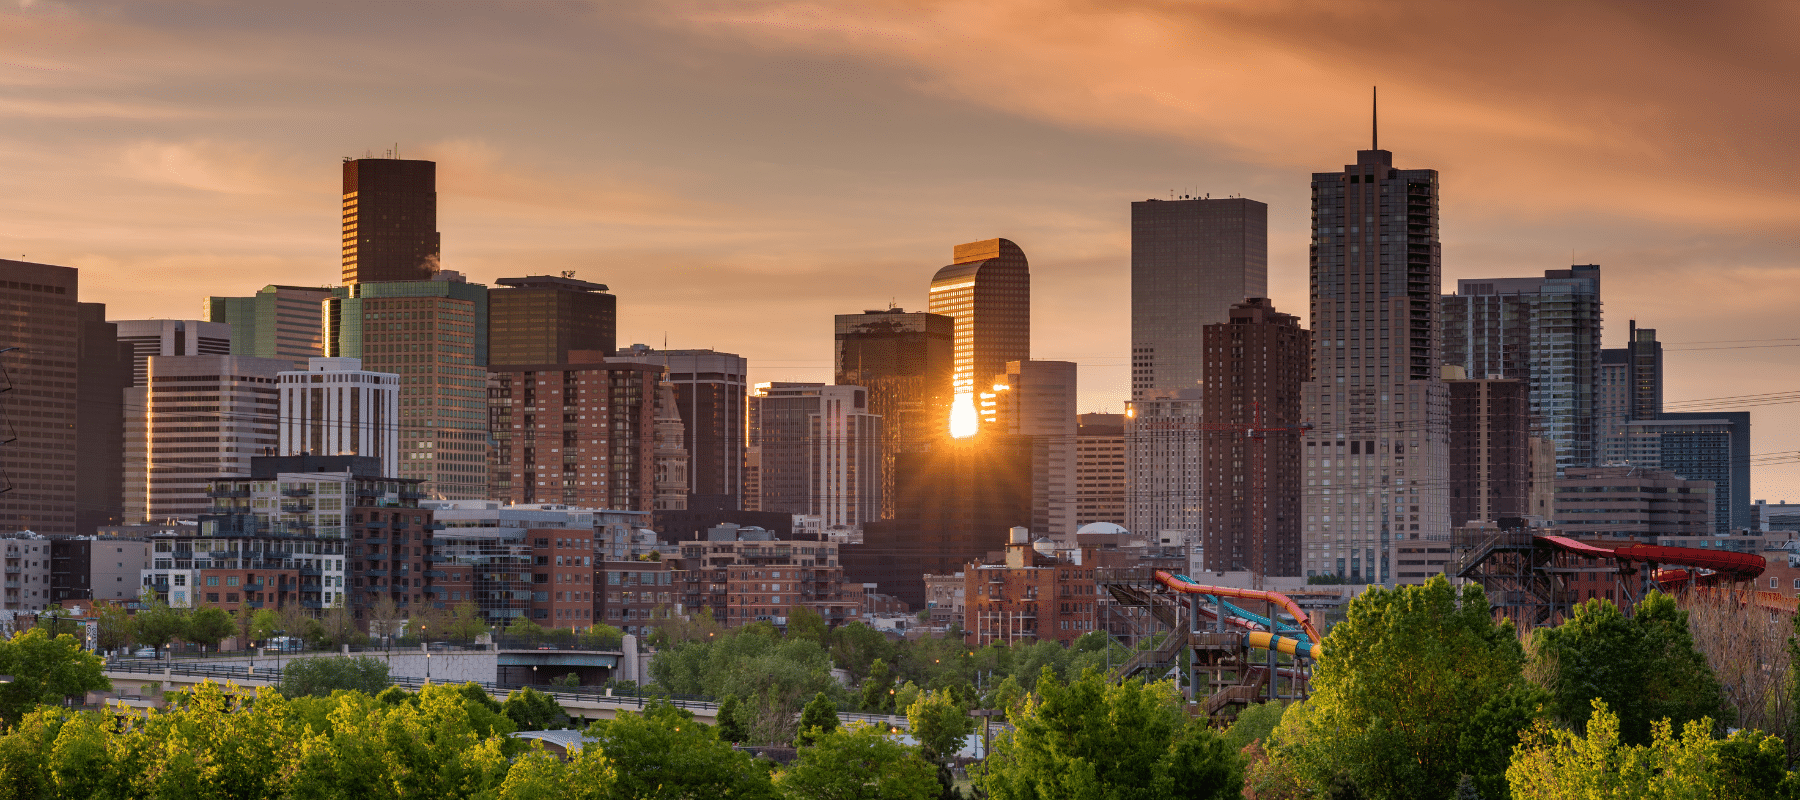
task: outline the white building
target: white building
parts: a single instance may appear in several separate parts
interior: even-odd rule
[[[232,330],[229,324],[189,320],[150,319],[113,321],[118,329],[119,341],[130,347],[132,362],[131,380],[123,392],[124,423],[124,485],[122,495],[126,522],[141,522],[147,518],[148,442],[147,424],[150,391],[148,384],[148,360],[155,356],[230,355]]]
[[[212,509],[206,486],[214,477],[250,476],[251,457],[265,454],[277,445],[278,404],[277,375],[291,366],[289,360],[223,355],[153,356],[147,359],[148,400],[145,412],[146,469],[140,474],[148,519],[192,519]],[[133,477],[128,467],[127,481]]]
[[[305,371],[286,371],[279,373],[280,407],[280,454],[355,455],[379,458],[383,475],[399,475],[399,374],[362,370],[360,358],[311,358]]]

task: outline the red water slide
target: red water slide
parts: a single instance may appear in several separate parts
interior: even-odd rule
[[[1561,536],[1537,536],[1536,540],[1569,552],[1589,557],[1610,558],[1660,567],[1674,567],[1686,569],[1660,570],[1656,576],[1660,583],[1684,583],[1691,579],[1703,583],[1753,580],[1762,574],[1767,563],[1760,555],[1719,550],[1634,544],[1608,548],[1587,544]],[[1709,573],[1694,576],[1696,570],[1705,570]]]

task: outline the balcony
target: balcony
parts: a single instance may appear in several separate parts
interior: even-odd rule
[[[208,498],[247,498],[251,496],[251,492],[247,490],[237,489],[215,489],[207,492]]]
[[[299,569],[298,573],[303,576],[318,576],[322,574],[321,569],[316,567],[303,567]]]
[[[428,531],[432,531],[445,530],[447,526],[443,522],[434,522],[425,523],[424,528]]]
[[[280,510],[284,513],[309,513],[313,511],[315,507],[311,502],[283,502],[280,506]]]
[[[299,498],[300,497],[310,497],[313,493],[311,489],[301,488],[282,489],[281,494],[287,497]]]
[[[426,492],[411,490],[401,490],[398,494],[400,499],[405,500],[420,500],[429,498]]]

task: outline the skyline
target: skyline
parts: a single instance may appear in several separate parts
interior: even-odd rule
[[[0,248],[29,260],[82,268],[82,300],[107,303],[110,319],[197,319],[205,296],[247,296],[265,284],[324,285],[337,281],[340,158],[399,147],[401,157],[438,160],[444,264],[476,281],[573,269],[619,296],[620,343],[714,348],[747,356],[754,380],[831,380],[831,318],[888,304],[925,311],[927,282],[953,244],[1005,236],[1032,257],[1035,357],[1081,364],[1081,411],[1121,411],[1129,390],[1129,202],[1174,194],[1240,195],[1269,204],[1271,294],[1277,308],[1298,313],[1306,304],[1307,174],[1345,163],[1368,142],[1368,85],[1382,86],[1383,145],[1407,163],[1432,165],[1443,175],[1444,279],[1531,276],[1582,262],[1607,270],[1605,346],[1622,347],[1628,318],[1668,342],[1668,402],[1779,391],[1800,353],[1773,340],[1799,288],[1790,230],[1800,193],[1779,183],[1798,157],[1782,148],[1795,120],[1772,101],[1793,64],[1781,6],[1716,6],[1691,14],[1599,3],[1554,10],[1534,28],[1491,3],[1417,16],[1421,45],[1401,70],[1356,35],[1396,13],[1351,3],[1322,16],[1296,6],[1167,8],[1153,4],[992,3],[868,4],[838,10],[782,3],[513,6],[344,6],[345,13],[156,3],[97,7],[30,1],[0,13],[0,108],[16,122],[0,139],[0,160],[16,188],[0,207]],[[1781,406],[1756,406],[1756,454],[1800,450],[1800,430]],[[1755,497],[1800,500],[1800,465],[1758,466]],[[987,48],[986,70],[954,57],[967,47]]]

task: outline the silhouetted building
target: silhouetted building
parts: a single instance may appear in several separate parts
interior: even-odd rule
[[[565,363],[571,351],[601,352],[610,355],[616,348],[616,297],[608,293],[606,285],[557,276],[534,276],[519,278],[500,278],[494,282],[500,286],[489,290],[488,323],[489,365]]]
[[[1076,528],[1076,500],[1077,366],[1073,361],[1008,361],[1005,372],[992,377],[992,390],[977,392],[982,424],[1001,434],[1030,437],[1032,441],[1032,516],[1029,527],[1035,537],[1050,537],[1065,545],[1073,545]]]
[[[1453,527],[1463,527],[1474,521],[1496,522],[1502,518],[1514,518],[1536,513],[1529,508],[1532,474],[1527,383],[1520,380],[1495,378],[1447,380],[1450,394],[1449,425],[1450,511]]]
[[[230,354],[270,358],[287,358],[293,361],[296,369],[304,369],[308,358],[324,356],[322,332],[322,302],[333,295],[330,287],[307,287],[268,285],[250,297],[207,297],[203,305],[203,316],[208,322],[230,324]]]
[[[1395,541],[1450,535],[1447,498],[1447,399],[1442,379],[1441,258],[1439,235],[1439,178],[1435,169],[1396,170],[1389,150],[1358,150],[1356,162],[1338,172],[1312,174],[1313,233],[1310,258],[1315,377],[1306,389],[1307,415],[1317,426],[1306,436],[1308,477],[1304,507],[1307,575],[1337,575],[1357,582],[1420,583],[1436,572],[1424,567],[1395,569]],[[1374,443],[1376,452],[1349,456],[1349,442]]]
[[[343,177],[342,280],[346,284],[392,281],[425,281],[439,270],[440,238],[436,225],[435,162],[392,158],[344,159]]]
[[[1228,321],[1206,325],[1204,331],[1202,420],[1207,426],[1203,456],[1205,511],[1202,542],[1205,570],[1212,572],[1249,570],[1260,575],[1293,576],[1301,575],[1301,441],[1303,416],[1302,387],[1312,378],[1310,334],[1293,315],[1277,312],[1266,298],[1250,298],[1230,308]],[[1247,426],[1233,431],[1219,426]]]
[[[883,418],[882,477],[883,500],[882,517],[891,517],[895,454],[905,449],[922,449],[948,435],[953,369],[954,318],[940,314],[908,312],[898,308],[835,316],[834,384],[862,386],[868,390],[869,411]]]
[[[490,497],[516,503],[552,503],[636,511],[651,511],[655,494],[655,406],[660,365],[615,362],[599,351],[570,351],[568,362],[555,364],[514,364],[489,367],[489,416],[494,444]]]
[[[1157,392],[1175,392],[1200,386],[1203,376],[1202,330],[1208,325],[1226,322],[1231,306],[1252,297],[1267,297],[1267,204],[1243,198],[1199,199],[1185,198],[1176,200],[1149,200],[1132,203],[1131,283],[1132,293],[1132,399],[1147,399]]]
[[[0,348],[12,348],[0,356],[0,366],[12,390],[0,395],[0,414],[10,441],[0,445],[0,487],[9,490],[0,495],[0,533],[29,530],[41,534],[73,534],[77,532],[79,419],[81,372],[79,360],[84,322],[78,300],[78,272],[74,268],[0,259],[0,305],[5,311],[6,329]]]
[[[1030,360],[1030,279],[1028,262],[1022,250],[1011,241],[999,238],[958,245],[953,249],[953,263],[938,270],[930,284],[929,312],[953,318],[952,404],[966,401],[973,405],[974,395],[986,388],[982,383],[1005,371],[1006,362]]]
[[[667,367],[665,378],[674,387],[679,414],[686,428],[686,443],[689,455],[689,507],[697,510],[710,507],[741,509],[746,440],[747,360],[738,355],[708,350],[656,350],[640,343],[620,350],[614,360]]]
[[[75,493],[75,533],[92,536],[98,527],[124,523],[123,487],[124,483],[124,425],[127,414],[123,395],[131,380],[131,358],[119,341],[116,324],[105,321],[105,305],[96,303],[80,303],[77,310],[80,317],[75,440],[76,456]]]

